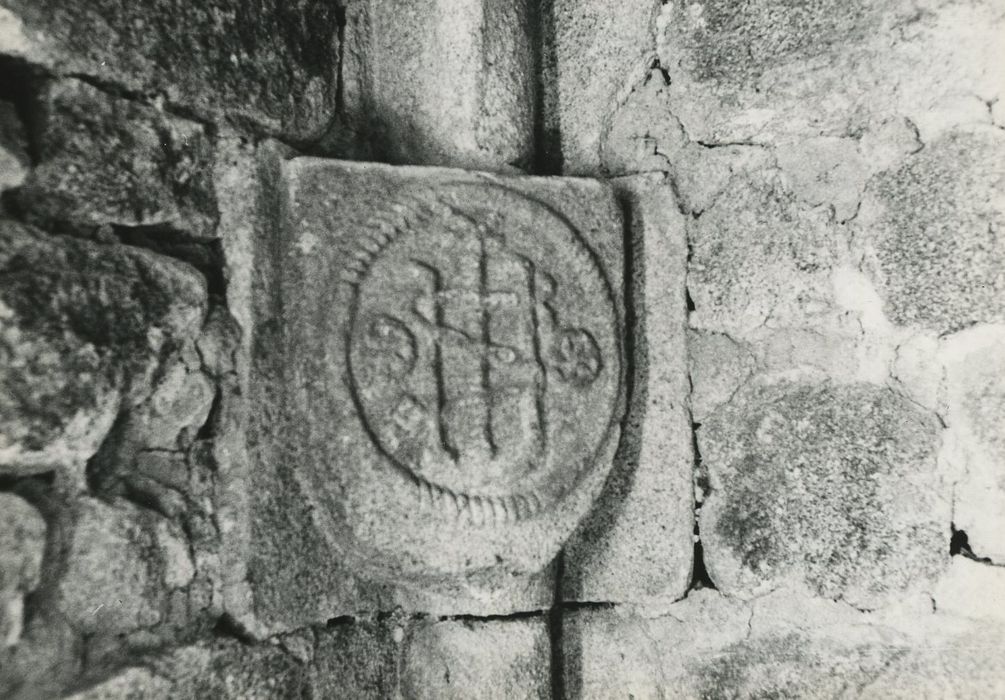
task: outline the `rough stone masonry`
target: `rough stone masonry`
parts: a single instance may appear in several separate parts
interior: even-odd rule
[[[117,2],[110,0],[0,0],[0,698],[1005,698],[1005,41],[1003,0],[626,0],[237,0]]]

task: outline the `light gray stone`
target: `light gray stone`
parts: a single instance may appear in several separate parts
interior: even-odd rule
[[[948,569],[940,579],[933,593],[933,603],[939,612],[982,621],[995,620],[1005,625],[1005,567],[997,566],[975,561],[963,556],[954,556]]]
[[[27,135],[23,125],[17,113],[15,103],[5,100],[0,100],[0,192],[19,186],[24,180],[30,167],[30,161],[27,150]]]
[[[281,627],[376,607],[375,599],[393,596],[422,611],[439,599],[456,612],[508,612],[546,608],[551,593],[546,580],[536,580],[596,497],[611,464],[622,406],[622,222],[617,202],[607,187],[591,181],[495,177],[454,171],[293,159],[282,164],[282,209],[278,229],[256,243],[256,276],[250,400],[256,405],[248,440],[253,467],[251,573],[260,615]],[[476,388],[486,382],[514,387],[493,410],[492,434],[486,433]],[[449,291],[464,284],[477,291],[481,274],[490,313],[471,315],[472,292]],[[485,338],[495,348],[482,365],[472,361]],[[444,291],[432,291],[441,267]],[[432,601],[422,605],[407,588]],[[280,542],[295,536],[295,550]]]
[[[638,605],[665,605],[683,596],[690,580],[693,554],[692,474],[694,466],[688,399],[685,280],[687,252],[684,217],[678,210],[671,188],[662,174],[621,178],[613,181],[632,221],[630,276],[634,351],[631,396],[620,449],[600,499],[564,551],[563,597],[569,601],[629,602]]]
[[[213,238],[217,215],[211,179],[213,144],[202,125],[165,114],[157,108],[107,94],[79,80],[66,79],[49,84],[42,102],[37,141],[39,159],[18,194],[19,206],[41,221],[88,230],[104,225],[157,227],[195,238]]]
[[[554,0],[542,6],[544,86],[543,103],[546,144],[561,153],[550,156],[565,174],[582,175],[626,174],[639,159],[637,137],[646,138],[647,134],[625,123],[633,120],[629,112],[633,109],[632,90],[644,91],[655,56],[655,19],[660,4],[654,0],[636,0],[616,5],[604,1]],[[649,138],[659,138],[659,134],[648,134]]]
[[[691,331],[688,337],[688,356],[691,385],[691,408],[693,421],[700,424],[719,406],[727,402],[756,370],[756,361],[749,348],[724,334],[700,331]]]
[[[951,131],[870,181],[859,218],[863,239],[870,248],[871,273],[879,284],[889,318],[896,324],[915,326],[941,334],[957,331],[979,322],[1005,322],[1005,249],[998,234],[1005,225],[1005,203],[1000,195],[1005,187],[1005,134],[991,127]]]
[[[534,618],[461,621],[449,620],[416,625],[408,634],[402,667],[401,690],[403,696],[416,699],[471,698],[507,700],[513,698],[549,700],[552,696],[549,642],[547,620],[543,615]]]
[[[180,7],[168,0],[124,7],[111,0],[82,5],[68,0],[5,0],[0,7],[0,52],[63,74],[80,74],[134,93],[160,95],[169,106],[219,120],[227,116],[299,140],[321,137],[333,119],[336,103],[338,55],[338,8],[321,0],[302,3],[294,9],[281,2],[266,1],[249,13],[227,1]]]
[[[763,168],[759,159],[749,163],[743,153],[720,164],[727,169],[721,191],[710,200],[691,192],[690,200],[704,201],[701,216],[689,222],[688,233],[692,254],[688,268],[688,289],[695,307],[689,318],[692,328],[721,332],[741,340],[761,328],[798,327],[826,314],[833,308],[830,272],[842,259],[841,235],[828,225],[830,214],[826,207],[813,207],[797,200],[778,170]],[[694,175],[700,179],[707,170],[716,171],[718,163],[712,162]]]
[[[967,534],[970,547],[979,556],[989,558],[998,564],[1005,563],[1005,351],[1005,325],[974,327],[953,335],[945,341],[943,356],[946,362],[946,385],[948,392],[948,412],[946,418],[949,428],[945,454],[955,482],[953,493],[953,519],[955,527]]]
[[[794,4],[779,0],[739,6],[726,0],[672,0],[663,4],[658,24],[658,56],[669,77],[668,103],[692,140],[714,146],[739,143],[779,144],[790,139],[856,136],[890,120],[911,120],[926,143],[954,124],[991,121],[986,100],[1002,94],[1003,80],[994,67],[1001,62],[1000,34],[1002,21],[996,1],[987,0],[961,5],[929,3],[922,8],[909,0],[858,0],[852,3],[811,2]],[[879,155],[874,149],[864,153],[869,161]]]
[[[0,285],[0,344],[3,359],[0,368],[0,472],[18,474],[45,471],[61,466],[82,469],[84,460],[92,456],[114,421],[121,405],[140,400],[145,392],[149,374],[157,367],[159,353],[199,331],[207,305],[204,280],[191,267],[139,249],[50,236],[10,220],[0,224],[0,266],[4,271]]]
[[[722,592],[747,598],[784,585],[805,586],[818,595],[845,601],[860,608],[874,608],[913,592],[928,592],[948,560],[950,511],[948,493],[935,470],[940,428],[935,417],[887,389],[863,384],[842,385],[783,382],[775,384],[752,384],[710,417],[698,431],[699,450],[710,480],[710,493],[701,511],[700,528],[708,574]]]
[[[599,698],[630,696],[638,698],[779,697],[995,697],[1003,691],[1004,668],[1000,653],[1005,627],[996,622],[967,620],[923,610],[906,610],[883,618],[860,613],[842,605],[782,592],[744,604],[708,590],[694,592],[662,617],[648,618],[619,610],[579,610],[568,616],[563,630],[568,697]]]
[[[152,628],[168,621],[166,614],[168,598],[172,590],[183,590],[194,577],[194,568],[183,533],[155,514],[124,503],[113,506],[85,497],[78,502],[71,543],[66,554],[66,569],[59,584],[58,607],[77,631],[93,636],[115,636]]]
[[[24,597],[35,589],[38,583],[46,541],[46,524],[39,512],[23,498],[10,493],[0,493],[0,651],[17,643],[21,636],[24,619]]]
[[[141,700],[167,700],[171,698],[217,698],[239,700],[301,699],[306,680],[302,664],[278,648],[268,645],[248,646],[237,642],[221,641],[205,642],[168,651],[145,659],[144,665],[126,668],[107,680],[68,696],[74,700],[110,700],[122,698]]]
[[[533,157],[535,73],[531,10],[533,3],[526,0],[441,0],[432,3],[413,0],[370,0],[348,4],[344,72],[348,128],[335,136],[340,140],[335,152],[360,151],[366,159],[397,163],[452,166],[490,170],[529,169]]]

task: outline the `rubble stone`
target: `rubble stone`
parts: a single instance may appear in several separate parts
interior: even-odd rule
[[[0,99],[0,192],[17,187],[22,183],[29,170],[30,162],[27,151],[27,135],[18,115],[14,103]]]
[[[58,607],[77,630],[88,635],[113,636],[153,627],[163,621],[162,608],[172,587],[181,588],[191,580],[193,574],[192,563],[182,536],[153,513],[124,504],[110,506],[93,499],[85,498],[80,501],[63,579],[60,583]]]
[[[131,667],[92,687],[69,696],[73,700],[111,700],[126,697],[141,700],[158,700],[170,698],[217,698],[237,700],[265,700],[275,698],[292,699],[301,697],[305,683],[305,673],[302,665],[276,647],[262,645],[250,647],[233,641],[214,641],[180,648],[146,659],[144,666]]]
[[[46,539],[46,524],[37,510],[21,497],[8,493],[0,493],[0,651],[18,642],[23,628],[24,610],[24,597],[35,589],[38,583]]]
[[[449,620],[416,625],[408,635],[402,669],[401,690],[404,697],[420,699],[455,698],[459,699],[475,697],[489,699],[529,698],[551,699],[550,647],[546,617],[540,617],[505,620],[463,621]]]
[[[1005,137],[999,129],[988,128],[950,132],[880,175],[869,183],[859,219],[863,237],[874,248],[874,275],[881,285],[888,317],[896,324],[917,326],[944,335],[979,322],[1005,322],[1005,251],[996,233],[1005,227],[1005,205],[1000,194],[1005,186]]]
[[[672,192],[663,174],[621,178],[614,181],[632,222],[631,295],[634,347],[634,373],[627,418],[613,469],[600,499],[564,551],[563,597],[570,601],[597,601],[665,605],[683,596],[691,577],[693,548],[692,485],[693,460],[688,400],[685,280],[686,248],[684,217],[678,212]]]
[[[633,89],[647,81],[655,55],[654,22],[659,5],[653,0],[635,0],[615,6],[603,1],[556,0],[545,5],[543,22],[544,52],[543,59],[544,75],[543,116],[548,146],[560,150],[559,160],[562,173],[576,175],[625,174],[616,164],[631,157],[635,144],[621,141],[626,132],[619,129],[611,136],[612,126]],[[604,169],[602,157],[613,166],[612,170]]]
[[[946,384],[948,391],[948,422],[947,454],[956,484],[954,490],[953,519],[956,528],[967,533],[970,548],[981,557],[988,557],[996,563],[1005,564],[1005,435],[1005,325],[970,328],[954,335],[945,341],[943,355],[947,363]]]
[[[747,347],[724,334],[692,330],[688,338],[688,355],[691,385],[691,406],[693,422],[701,423],[720,405],[727,402],[754,372],[756,368],[755,358]]]
[[[535,68],[533,64],[530,6],[525,0],[472,0],[441,2],[373,0],[347,5],[346,48],[344,69],[349,127],[336,152],[363,149],[365,159],[396,163],[453,166],[487,170],[528,169],[533,156]]]
[[[188,266],[138,249],[51,236],[11,221],[0,221],[0,267],[4,272],[0,286],[0,335],[3,361],[0,366],[0,471],[13,474],[50,470],[60,465],[79,466],[96,451],[125,398],[131,400],[156,364],[158,353],[197,331],[205,314],[206,294],[203,279]]]
[[[310,683],[313,697],[387,698],[396,696],[400,686],[400,662],[406,622],[353,620],[336,624],[318,635],[318,643],[310,673]]]
[[[918,697],[993,696],[1002,692],[1003,665],[999,649],[1005,633],[1005,625],[987,621],[976,622],[914,609],[883,618],[860,613],[845,606],[781,592],[744,605],[706,589],[673,606],[665,617],[647,618],[619,610],[579,610],[569,615],[563,628],[567,693],[572,697],[597,698],[617,696],[695,698],[718,697]]]
[[[325,132],[335,112],[338,57],[338,9],[326,2],[308,0],[292,5],[272,0],[258,1],[253,10],[225,0],[180,9],[174,1],[163,0],[125,7],[111,0],[83,5],[67,0],[5,0],[0,9],[0,53],[23,59],[63,74],[79,74],[133,93],[163,95],[167,103],[208,117],[244,120],[295,139],[317,138]]]
[[[251,402],[257,406],[248,434],[253,466],[253,548],[264,576],[298,576],[296,587],[256,581],[262,596],[275,595],[274,607],[299,590],[332,601],[333,561],[359,577],[426,591],[480,589],[462,612],[540,609],[541,599],[495,601],[502,609],[485,606],[497,590],[526,591],[523,579],[544,570],[595,498],[610,466],[622,405],[622,222],[617,202],[605,186],[591,181],[493,177],[463,172],[296,159],[283,163],[282,217],[277,231],[257,243]],[[486,381],[512,387],[488,424],[477,413],[486,403],[462,393]],[[268,543],[282,532],[295,533],[303,566],[290,561],[290,549]],[[480,323],[470,310],[479,293],[489,299]],[[328,617],[360,609],[348,597]],[[484,355],[483,370],[469,360]],[[367,586],[368,600],[380,588]]]
[[[765,325],[775,328],[804,325],[808,318],[825,314],[832,308],[830,270],[841,261],[839,236],[828,225],[829,213],[824,207],[814,207],[798,202],[776,171],[743,168],[738,159],[733,166],[739,171],[729,177],[722,190],[700,217],[690,221],[688,236],[693,251],[688,270],[688,289],[695,307],[689,318],[692,328],[722,332],[739,339]]]
[[[202,125],[165,114],[157,108],[107,94],[84,82],[67,79],[50,85],[45,94],[38,139],[39,161],[17,196],[21,207],[43,221],[92,229],[102,225],[167,228],[196,239],[214,237],[216,205],[211,179],[212,144]]]
[[[748,598],[783,585],[806,586],[820,596],[843,600],[859,608],[874,608],[915,591],[927,591],[947,562],[949,503],[935,467],[940,431],[935,418],[886,389],[863,384],[842,385],[783,382],[766,386],[754,384],[712,415],[697,432],[703,465],[708,471],[711,493],[701,511],[700,529],[708,572],[720,591]]]
[[[676,0],[664,3],[658,23],[657,54],[669,78],[668,101],[691,140],[713,146],[740,143],[775,144],[794,138],[854,136],[892,119],[910,119],[926,143],[956,123],[988,121],[988,109],[979,96],[999,96],[1003,89],[1001,74],[994,68],[1001,62],[1000,13],[994,2],[985,0],[964,5],[926,4],[923,9],[908,0],[889,2],[862,0],[852,3],[815,2],[794,4],[778,0],[739,7],[727,0]]]

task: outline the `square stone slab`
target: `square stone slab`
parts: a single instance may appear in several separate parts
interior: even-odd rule
[[[592,180],[493,176],[461,171],[298,158],[282,162],[278,191],[278,225],[255,242],[249,440],[254,500],[265,501],[273,520],[287,512],[299,523],[305,546],[299,551],[273,552],[294,562],[302,552],[320,548],[326,555],[308,565],[297,585],[323,589],[334,573],[323,562],[329,559],[361,579],[431,591],[475,585],[488,591],[544,569],[594,501],[610,468],[623,410],[623,218],[610,187]],[[252,539],[271,537],[261,519]]]

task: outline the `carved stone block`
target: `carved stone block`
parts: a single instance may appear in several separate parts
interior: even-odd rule
[[[611,190],[603,184],[585,180],[498,177],[444,169],[409,168],[298,158],[281,164],[277,228],[256,244],[249,437],[254,490],[273,514],[297,509],[306,541],[359,578],[434,592],[462,586],[488,592],[544,569],[594,501],[610,467],[623,409],[622,216]],[[328,603],[329,613],[373,606],[374,587]],[[312,562],[298,582],[329,581],[333,574]],[[267,527],[253,527],[254,550],[271,536]]]
[[[694,459],[688,401],[689,390],[685,331],[687,310],[685,294],[687,248],[684,216],[679,212],[672,190],[663,174],[654,173],[616,179],[611,181],[630,214],[632,251],[626,288],[631,297],[628,333],[633,341],[633,374],[629,378],[629,402],[615,465],[598,502],[565,549],[562,592],[564,600],[626,602],[658,610],[685,595],[691,577],[694,542],[693,482]]]

